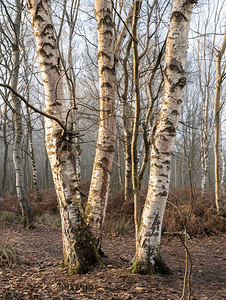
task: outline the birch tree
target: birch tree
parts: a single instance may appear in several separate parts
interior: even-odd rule
[[[133,3],[130,9],[119,35],[114,48],[114,26],[112,12],[112,2],[101,0],[95,0],[95,12],[97,27],[98,61],[99,77],[99,107],[100,111],[99,118],[99,125],[95,159],[93,169],[89,194],[86,211],[90,230],[95,237],[98,250],[101,254],[101,238],[107,205],[110,180],[110,173],[113,161],[116,136],[115,96],[115,72],[121,49],[128,30],[131,24],[133,12]]]
[[[51,18],[49,3],[47,0],[32,0],[28,2],[30,13],[32,18],[32,22],[42,76],[45,96],[45,111],[50,117],[45,119],[45,142],[48,155],[52,169],[52,173],[58,200],[62,226],[63,252],[63,257],[64,265],[68,266],[69,272],[82,273],[88,270],[90,265],[94,264],[98,259],[93,237],[86,225],[84,215],[84,211],[77,182],[75,167],[75,158],[70,141],[70,133],[67,129],[67,120],[70,108],[68,110],[65,94],[66,85],[64,79],[64,74],[61,68],[60,57],[56,42],[54,27]]]
[[[23,177],[22,158],[21,150],[23,134],[23,129],[21,113],[21,102],[19,98],[13,93],[11,94],[14,108],[13,111],[13,118],[15,130],[14,140],[13,145],[13,160],[15,169],[16,177],[16,189],[18,198],[22,212],[23,221],[25,227],[32,225],[33,221],[33,215],[30,204],[25,194]],[[13,26],[13,40],[12,44],[13,52],[13,65],[11,85],[13,89],[17,90],[20,62],[20,51],[19,47],[20,31],[21,17],[23,1],[15,0],[15,12],[16,10],[15,20]]]
[[[99,100],[100,106],[99,125],[96,151],[89,195],[86,212],[88,216],[88,221],[91,231],[96,238],[97,246],[99,243],[99,239],[101,239],[101,233],[103,224],[105,217],[106,203],[108,196],[110,177],[110,172],[113,160],[115,142],[116,130],[115,107],[115,65],[113,47],[114,38],[113,34],[114,25],[112,21],[112,5],[110,1],[96,0],[95,3],[95,13],[97,25],[98,60],[99,78]]]
[[[151,157],[149,183],[147,195],[142,215],[141,224],[138,237],[138,243],[134,262],[132,268],[132,273],[142,273],[144,274],[157,272],[170,274],[170,271],[161,257],[160,252],[161,231],[164,211],[168,195],[170,176],[170,167],[172,146],[181,110],[183,93],[183,89],[186,84],[185,62],[191,13],[193,5],[196,1],[178,0],[173,0],[169,30],[166,45],[166,51],[164,69],[164,82],[163,101],[151,151]]]
[[[220,183],[221,185],[220,174],[220,120],[221,106],[220,102],[221,88],[222,82],[225,77],[225,66],[222,72],[221,69],[221,61],[226,49],[226,31],[225,29],[224,41],[223,39],[222,45],[220,51],[215,48],[216,52],[216,88],[214,102],[214,113],[215,119],[214,123],[215,127],[214,150],[215,164],[215,198],[217,210],[217,213],[220,215],[224,213],[223,207],[223,203],[224,204],[221,197],[221,190]]]

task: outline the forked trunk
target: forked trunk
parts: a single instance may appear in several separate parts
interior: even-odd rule
[[[185,61],[187,46],[189,26],[191,13],[194,1],[180,0],[174,0],[173,3],[171,20],[166,46],[166,50],[164,70],[165,79],[164,84],[163,101],[159,120],[157,126],[153,144],[151,151],[149,184],[148,191],[143,211],[140,229],[138,237],[138,245],[132,270],[133,273],[141,273],[145,274],[150,273],[157,272],[169,274],[171,273],[161,257],[160,252],[161,231],[164,211],[168,194],[170,179],[170,167],[172,146],[181,110],[183,93],[183,89],[186,83],[185,70]]]
[[[69,267],[69,272],[82,273],[86,272],[93,263],[97,262],[97,253],[92,235],[89,231],[84,218],[84,212],[78,187],[75,169],[75,158],[70,141],[70,137],[66,129],[62,130],[62,126],[66,127],[67,104],[65,99],[64,90],[67,86],[61,73],[60,58],[54,34],[54,29],[51,18],[49,3],[45,0],[34,0],[29,2],[29,7],[32,18],[32,24],[34,32],[42,75],[45,95],[45,112],[61,121],[61,126],[55,121],[49,118],[45,118],[45,142],[48,155],[52,169],[52,173],[58,200],[61,217],[62,229],[63,249],[64,265]]]

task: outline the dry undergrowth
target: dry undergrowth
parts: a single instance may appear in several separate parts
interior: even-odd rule
[[[190,236],[215,234],[219,232],[226,232],[226,219],[217,215],[214,197],[214,192],[207,193],[203,198],[199,189],[195,189],[195,202],[191,214],[191,218],[187,229]],[[133,224],[133,200],[131,195],[131,201],[125,202],[124,199],[124,188],[122,188],[118,191],[110,194],[105,223],[105,231],[107,232],[124,233],[130,231]],[[183,231],[185,222],[190,210],[190,191],[189,187],[182,188],[170,191],[169,197],[166,208],[163,225],[163,233],[172,234]],[[45,191],[41,191],[42,202],[38,202],[37,196],[34,190],[30,191],[27,195],[32,207],[33,212],[36,216],[36,222],[52,224],[55,226],[60,226],[60,220],[57,214],[58,210],[58,207],[55,190],[53,188]],[[20,209],[19,204],[17,200],[17,196],[13,195],[7,194],[5,198],[0,200],[0,210],[5,212],[0,212],[0,224],[7,223],[6,221],[2,221],[6,216],[6,212],[8,212],[7,218],[12,218],[11,223],[12,225],[14,219],[19,221]],[[85,204],[87,198],[83,195],[87,195],[89,190],[90,181],[82,182],[81,189],[83,193],[82,199]],[[147,189],[143,188],[141,190],[141,204],[144,205]]]

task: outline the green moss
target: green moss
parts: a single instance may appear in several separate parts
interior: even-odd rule
[[[140,274],[144,275],[151,274],[149,275],[154,274],[156,273],[154,268],[150,263],[148,264],[144,261],[139,261],[135,260],[132,266],[131,271],[132,274]]]
[[[68,270],[68,274],[72,275],[75,274],[83,274],[87,273],[88,269],[85,268],[84,270],[83,266],[79,265],[78,266],[74,268],[70,268],[69,266]]]

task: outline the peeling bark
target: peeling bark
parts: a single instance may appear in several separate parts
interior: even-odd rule
[[[78,273],[83,273],[87,271],[90,265],[96,263],[98,259],[93,237],[86,224],[84,216],[84,210],[82,204],[76,176],[75,165],[75,158],[70,141],[70,137],[67,132],[63,132],[58,123],[51,119],[45,117],[45,143],[49,159],[52,169],[52,173],[58,200],[61,217],[62,229],[63,253],[64,265],[68,267],[69,272]],[[49,2],[45,0],[34,0],[29,2],[29,7],[32,18],[32,24],[34,32],[43,81],[45,96],[45,112],[57,118],[66,126],[65,121],[67,113],[67,104],[65,100],[64,90],[67,86],[62,75],[60,63],[60,58],[56,43],[56,39],[54,35],[54,30],[51,18]]]
[[[164,211],[168,194],[170,179],[170,167],[172,146],[176,131],[181,110],[183,93],[183,89],[186,83],[185,71],[184,70],[186,53],[187,47],[190,18],[193,5],[192,1],[182,0],[173,0],[172,13],[170,22],[170,26],[166,46],[166,50],[164,72],[165,79],[164,84],[163,101],[159,119],[156,129],[153,145],[151,151],[149,184],[148,191],[143,211],[140,229],[138,237],[138,245],[134,263],[132,269],[132,273],[141,273],[145,274],[150,273],[157,272],[170,274],[170,271],[161,258],[160,251],[161,231]]]

